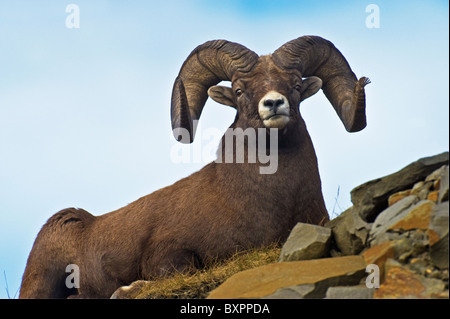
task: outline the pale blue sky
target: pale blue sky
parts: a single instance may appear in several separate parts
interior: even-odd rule
[[[171,161],[170,152],[175,143],[171,134],[169,110],[172,85],[182,63],[195,46],[212,39],[225,39],[241,43],[259,54],[271,53],[287,41],[303,35],[319,35],[332,41],[348,60],[357,76],[368,76],[373,82],[366,88],[368,126],[364,131],[352,134],[346,132],[322,92],[303,102],[301,110],[317,152],[325,201],[330,213],[335,205],[336,192],[340,187],[337,214],[351,205],[349,191],[365,181],[391,173],[419,158],[448,150],[449,116],[449,80],[448,1],[198,1],[24,1],[0,0],[0,298],[7,298],[3,273],[6,272],[11,296],[18,289],[29,251],[40,228],[52,214],[65,207],[81,207],[96,215],[119,208],[159,188],[166,186],[199,169],[206,163],[176,164]],[[201,119],[202,127],[225,130],[235,117],[232,109],[208,101]],[[76,3],[80,9],[80,29],[66,29],[66,5]],[[366,28],[366,5],[376,3],[380,9],[380,29]]]

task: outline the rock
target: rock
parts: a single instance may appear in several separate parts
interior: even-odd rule
[[[447,235],[438,241],[437,243],[430,247],[430,253],[431,261],[434,265],[440,269],[448,269],[449,267],[449,237],[447,232]]]
[[[388,206],[392,206],[393,205],[404,198],[410,195],[411,195],[411,190],[406,190],[404,191],[398,192],[391,195],[388,199]]]
[[[439,188],[439,196],[438,201],[441,202],[448,201],[449,199],[449,166],[447,165],[444,169],[440,177]]]
[[[389,196],[397,192],[409,189],[418,181],[422,181],[431,173],[442,166],[448,164],[449,158],[449,153],[445,152],[441,154],[421,159],[414,162],[397,172],[392,174],[366,183],[357,187],[351,191],[351,198],[352,202],[357,209],[362,219],[368,222],[374,221],[378,214],[388,207],[388,200]]]
[[[300,223],[298,223],[293,229],[283,247],[280,256],[280,261],[293,261],[320,258],[327,254],[331,236],[331,230],[327,228],[315,225]]]
[[[401,219],[389,226],[386,230],[407,230],[418,229],[427,230],[429,226],[432,213],[435,206],[435,203],[429,200],[423,200],[407,211],[407,213],[403,214]]]
[[[416,196],[411,195],[399,201],[393,205],[389,207],[379,214],[373,224],[371,230],[369,234],[369,242],[374,245],[378,244],[385,241],[393,239],[389,235],[381,237],[381,235],[385,234],[388,228],[393,224],[399,220],[406,214],[408,209],[418,200]],[[378,240],[375,242],[376,238]]]
[[[388,273],[392,268],[395,268],[402,267],[402,264],[398,261],[392,258],[388,258],[384,263],[384,273]],[[384,277],[383,277],[381,281],[383,282],[384,281]]]
[[[254,298],[269,297],[282,288],[306,285],[314,285],[314,289],[307,293],[305,297],[312,295],[324,297],[329,286],[356,285],[362,279],[365,274],[366,265],[362,256],[344,256],[346,257],[324,258],[320,259],[275,263],[248,270],[235,274],[228,279],[221,285],[210,293],[208,299],[217,299]]]
[[[429,278],[438,278],[440,274],[441,273],[437,270],[435,268],[430,262],[430,258],[424,258],[424,256],[421,256],[417,257],[412,257],[406,265],[407,269],[412,271],[417,274],[428,277]]]
[[[372,299],[374,294],[375,288],[368,288],[364,285],[359,285],[357,286],[345,286],[331,287],[327,290],[325,298],[328,299]]]
[[[388,241],[387,242],[374,246],[363,252],[362,255],[367,265],[375,264],[379,267],[380,271],[380,278],[382,282],[384,278],[384,273],[385,265],[386,261],[395,257],[395,252],[394,248],[395,248],[394,242]]]
[[[436,201],[441,202],[448,201],[449,183],[449,165],[444,165],[429,175],[425,180],[425,182],[433,182],[433,188],[435,192],[433,192],[433,199],[436,192],[438,197]]]
[[[421,263],[428,266],[428,260],[422,263],[423,259],[416,258],[417,256],[426,257],[421,255],[427,252],[428,243],[429,243],[428,237],[424,231],[420,230],[413,230],[415,231],[405,233],[399,236],[399,239],[384,242],[380,244],[373,246],[362,253],[363,256],[367,264],[375,264],[379,266],[381,279],[383,282],[384,278],[384,275],[391,266],[397,262],[404,263],[413,262],[417,268]],[[385,265],[389,260],[390,266]]]
[[[343,255],[354,255],[359,254],[366,244],[371,225],[362,220],[360,216],[356,213],[354,209],[350,208],[326,224],[325,226],[331,229],[336,246]]]
[[[274,292],[273,294],[263,297],[265,299],[294,299],[313,298],[317,298],[319,297],[314,297],[315,288],[316,288],[314,284],[306,284],[302,285],[282,288],[281,288]]]
[[[434,233],[438,237],[434,240],[430,240],[430,245],[432,245],[440,239],[444,238],[449,232],[449,203],[447,202],[437,204],[434,208],[433,214],[430,220],[429,231]],[[433,235],[429,236],[432,237]]]
[[[369,235],[369,240],[371,245],[376,245],[387,241],[400,239],[400,235],[405,231],[416,229],[428,230],[429,225],[435,205],[435,203],[428,200],[424,200],[406,209],[404,209],[406,205],[401,206],[402,202],[408,199],[407,197],[381,213],[375,222]]]
[[[432,201],[434,202],[438,202],[439,198],[439,191],[433,191],[428,194],[427,199]]]
[[[402,234],[401,238],[392,242],[394,246],[395,256],[398,261],[405,263],[411,258],[418,256],[423,253],[427,250],[427,246],[429,242],[428,237],[424,231],[420,230],[415,230],[410,232],[406,232]]]
[[[426,278],[415,273],[403,267],[394,267],[387,272],[386,279],[374,293],[374,297],[378,299],[407,298],[437,298],[442,296],[445,292],[445,285],[441,280]]]
[[[444,172],[448,166],[449,165],[444,165],[434,171],[429,175],[426,177],[425,182],[436,182],[435,185],[440,185],[439,184],[439,181]],[[439,188],[438,186],[434,188],[436,189],[440,189]]]
[[[433,185],[433,182],[429,181],[431,182],[419,181],[421,182],[416,183],[411,190],[411,195],[415,195],[416,196],[421,200],[427,199],[428,194]]]

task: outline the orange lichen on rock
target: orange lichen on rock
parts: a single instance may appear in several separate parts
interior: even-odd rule
[[[393,225],[388,228],[388,230],[395,230],[400,229],[404,230],[421,229],[425,230],[429,228],[430,218],[432,214],[435,203],[431,201],[425,201],[413,209],[403,218]]]

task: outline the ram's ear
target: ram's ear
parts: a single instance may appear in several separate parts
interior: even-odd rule
[[[215,101],[221,104],[227,105],[236,108],[236,106],[232,89],[228,87],[220,86],[213,86],[208,89],[208,95]]]
[[[302,86],[300,98],[300,102],[308,98],[318,92],[322,87],[322,80],[318,77],[314,76],[310,76],[312,77],[309,77],[303,81]]]

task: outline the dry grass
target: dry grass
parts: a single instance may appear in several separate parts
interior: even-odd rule
[[[173,298],[177,299],[192,298],[206,298],[209,292],[218,286],[235,273],[278,261],[281,249],[277,246],[273,245],[268,247],[237,253],[229,259],[221,262],[217,262],[210,266],[202,270],[198,270],[187,274],[178,273],[168,278],[155,281],[146,282],[135,296],[133,297],[139,299]]]

